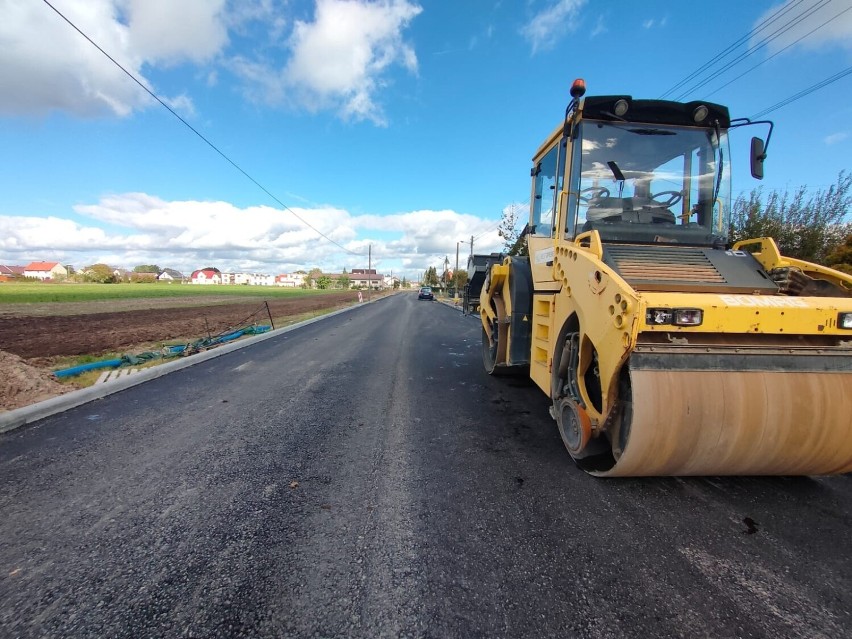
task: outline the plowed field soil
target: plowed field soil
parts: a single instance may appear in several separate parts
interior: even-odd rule
[[[187,342],[252,324],[270,324],[265,303],[254,299],[249,301],[221,303],[221,298],[209,300],[207,306],[201,299],[171,298],[167,300],[139,300],[70,304],[41,304],[29,310],[21,305],[0,306],[0,352],[15,355],[1,358],[0,385],[0,410],[8,410],[34,402],[70,389],[56,384],[50,372],[58,357],[112,353],[134,353],[157,346],[164,342]],[[357,303],[357,292],[350,291],[269,301],[268,306],[276,327],[311,313],[345,307]]]
[[[81,313],[70,315],[26,315],[10,314],[0,307],[0,349],[27,359],[92,354],[120,351],[139,345],[179,339],[192,340],[220,333],[252,323],[270,324],[265,304],[257,301],[198,306],[199,299],[188,300],[181,306],[182,299],[175,299],[173,307],[164,308],[160,299],[157,307],[122,309],[123,301],[116,301],[112,312]],[[357,292],[341,292],[287,299],[278,299],[267,302],[273,319],[279,320],[312,312],[346,306],[357,301]],[[65,312],[65,304],[56,304],[56,313]]]

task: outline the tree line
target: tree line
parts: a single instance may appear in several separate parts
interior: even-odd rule
[[[820,189],[808,197],[806,186],[801,186],[794,191],[770,191],[765,197],[761,188],[754,189],[746,196],[740,196],[733,204],[729,235],[731,242],[760,237],[770,237],[775,240],[784,256],[816,263],[852,274],[852,222],[849,217],[852,212],[852,173],[841,171],[835,183],[826,190]]]
[[[439,275],[435,266],[429,266],[421,278],[421,285],[425,286],[447,288],[454,288],[459,291],[467,284],[468,279],[468,275],[467,271],[460,268],[454,273],[446,270]]]

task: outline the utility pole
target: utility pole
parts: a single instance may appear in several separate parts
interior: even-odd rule
[[[371,299],[372,280],[371,255],[371,243],[368,247],[368,270],[367,274],[368,282],[368,303]]]
[[[474,240],[474,236],[472,235],[470,239],[470,253],[471,259],[473,256]]]
[[[453,274],[454,284],[454,299],[458,301],[458,293],[457,289],[458,279],[457,275],[459,266],[459,246],[460,242],[457,240],[456,260],[455,265],[455,270]]]

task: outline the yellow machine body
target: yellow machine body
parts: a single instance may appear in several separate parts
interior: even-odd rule
[[[728,228],[720,179],[705,174],[718,157],[710,147],[725,125],[726,109],[709,128],[709,147],[689,128],[683,157],[669,158],[677,150],[662,128],[673,103],[648,102],[639,106],[638,122],[648,119],[654,124],[635,129],[616,120],[613,136],[589,140],[579,126],[584,118],[583,102],[578,101],[571,115],[534,156],[532,206],[527,258],[510,257],[492,266],[480,295],[484,364],[489,373],[525,372],[548,396],[566,448],[581,468],[597,476],[834,474],[852,471],[852,319],[852,277],[832,269],[783,257],[772,238],[760,238],[728,247],[719,244],[719,234]],[[684,166],[680,187],[665,199],[652,194],[654,179],[648,170],[631,161],[631,151],[671,166]],[[543,215],[542,161],[554,149],[552,216]],[[631,146],[606,163],[608,155],[594,156],[611,141]],[[801,287],[778,285],[778,279],[793,273]],[[673,135],[688,127],[674,116]],[[611,121],[592,113],[596,129]],[[660,138],[661,151],[643,149]],[[635,178],[636,187],[628,196],[627,183]],[[667,167],[666,183],[677,183]],[[611,169],[610,181],[601,178]]]

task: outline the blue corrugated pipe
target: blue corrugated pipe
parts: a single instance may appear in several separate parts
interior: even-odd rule
[[[112,359],[79,365],[71,368],[59,370],[54,372],[55,377],[64,377],[77,375],[91,370],[95,370],[103,368],[114,368],[118,367],[123,363],[123,359]]]

